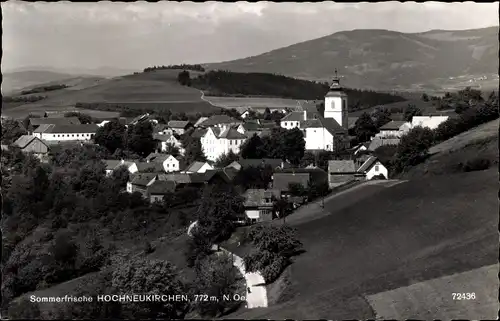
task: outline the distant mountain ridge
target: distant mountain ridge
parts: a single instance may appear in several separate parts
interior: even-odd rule
[[[488,28],[454,31],[436,30],[420,33],[404,33],[386,30],[360,30],[344,31],[320,38],[278,49],[259,55],[227,62],[204,64],[207,69],[220,69],[239,72],[262,72],[275,73],[298,78],[325,81],[331,79],[336,68],[343,77],[343,82],[347,87],[381,90],[394,90],[425,89],[431,87],[438,87],[447,79],[464,75],[483,76],[498,74],[498,26]]]

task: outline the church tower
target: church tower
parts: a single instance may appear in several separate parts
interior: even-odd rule
[[[325,97],[324,106],[324,118],[334,118],[338,123],[340,125],[346,129],[348,128],[348,98],[346,93],[345,93],[340,85],[340,80],[337,74],[337,70],[335,70],[335,76],[330,87],[329,91]]]

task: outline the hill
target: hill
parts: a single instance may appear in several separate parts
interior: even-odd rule
[[[3,73],[2,88],[2,94],[4,95],[11,94],[17,91],[44,84],[48,83],[61,82],[67,81],[73,79],[78,76],[66,73],[62,73],[42,70],[28,70],[24,71],[20,71],[8,73]]]
[[[420,91],[439,90],[445,85],[448,89],[453,88],[454,83],[462,83],[483,76],[496,79],[496,87],[498,83],[498,27],[456,31],[435,30],[422,33],[406,33],[384,30],[361,30],[343,31],[327,36],[271,51],[260,55],[232,61],[202,65],[209,70],[220,69],[241,72],[257,72],[276,73],[299,78],[325,81],[331,79],[336,68],[345,79],[343,83],[352,88],[367,88],[379,90],[407,90]],[[449,79],[462,76],[466,78]]]
[[[162,109],[181,112],[192,113],[203,111],[210,111],[218,109],[200,98],[202,93],[197,89],[179,85],[177,81],[178,70],[162,70],[151,72],[128,75],[86,84],[82,82],[66,88],[45,93],[47,98],[36,102],[23,105],[3,111],[5,115],[15,118],[24,117],[30,113],[39,113],[44,111],[63,112],[74,108],[77,103],[87,104],[89,108],[93,109],[91,105],[98,105],[97,109],[112,111],[121,111],[126,108],[139,110],[150,109],[160,110]]]
[[[280,303],[270,307],[248,310],[233,314],[229,318],[256,319],[375,319],[373,307],[366,301],[368,296],[432,279],[467,271],[497,263],[498,251],[498,206],[497,197],[498,183],[496,170],[418,179],[384,188],[373,185],[365,185],[350,193],[345,193],[326,202],[325,207],[328,214],[305,222],[298,220],[295,226],[307,252],[297,257],[290,267],[287,294]],[[452,305],[454,317],[464,318],[469,310],[468,304],[491,304],[488,298],[477,298],[476,302]],[[482,280],[482,283],[499,282],[494,274],[492,279]],[[490,315],[475,315],[472,319],[486,319]],[[452,319],[443,314],[443,319]]]

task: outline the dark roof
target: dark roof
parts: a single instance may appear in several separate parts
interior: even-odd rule
[[[317,119],[312,119],[301,122],[301,128],[324,128],[332,135],[334,135],[340,133],[344,133],[347,131],[333,118],[329,118],[317,117]]]
[[[356,172],[355,165],[353,160],[330,160],[328,163],[328,172],[331,173],[352,173]]]
[[[170,140],[173,136],[174,139],[176,139],[174,135],[166,134],[153,134],[153,139],[154,139],[165,142],[166,141]]]
[[[403,121],[391,121],[386,124],[380,127],[380,130],[397,130],[403,125],[407,122]]]
[[[161,163],[153,162],[148,163],[146,162],[137,162],[134,164],[136,164],[138,171],[139,172],[143,172],[151,169],[158,173],[163,172],[164,172],[164,169],[162,164]]]
[[[103,160],[103,161],[106,166],[106,170],[113,170],[117,168],[121,165],[122,165],[120,160]]]
[[[132,174],[129,181],[132,183],[130,184],[141,186],[145,186],[152,180],[156,178],[158,174],[154,173],[135,173],[133,174]]]
[[[26,147],[28,145],[33,141],[35,140],[39,140],[37,137],[30,135],[23,135],[17,139],[13,144],[13,145],[18,147],[22,149]],[[45,144],[44,142],[40,140],[40,141]]]
[[[244,204],[245,207],[256,207],[269,206],[273,206],[272,201],[267,203],[265,201],[266,198],[271,199],[280,197],[280,191],[276,189],[249,189],[242,195],[245,199]]]
[[[204,173],[169,173],[171,174],[166,174],[160,175],[160,179],[163,180],[167,180],[175,182],[177,184],[181,184],[204,183],[205,181],[205,177]]]
[[[358,170],[358,172],[364,172],[369,170],[377,161],[378,160],[377,157],[373,156],[370,156],[360,167]]]
[[[248,131],[259,131],[257,130],[262,129],[261,125],[255,122],[246,122],[243,124],[243,128]]]
[[[153,132],[156,133],[161,132],[167,129],[168,129],[168,125],[166,124],[158,124],[154,126]]]
[[[203,162],[195,161],[189,165],[184,171],[189,172],[196,172],[202,168],[206,163],[207,162]]]
[[[209,118],[207,117],[201,117],[195,122],[194,126],[196,127],[203,122]]]
[[[326,182],[328,179],[328,173],[322,169],[318,167],[309,167],[307,168],[290,168],[278,169],[274,172],[277,173],[306,173],[310,174],[310,179],[315,182],[322,182],[320,181]]]
[[[400,141],[400,139],[398,138],[384,139],[378,138],[374,138],[370,143],[369,147],[368,148],[369,151],[373,151],[377,149],[379,147],[386,145],[398,145]]]
[[[180,128],[184,129],[185,128],[189,125],[192,125],[190,121],[189,121],[172,120],[168,122],[168,127],[173,128]]]
[[[233,181],[236,176],[238,172],[236,169],[232,168],[225,168],[221,169],[208,170],[204,173],[205,177],[205,182],[208,182],[217,176],[221,178],[227,183],[229,183]]]
[[[274,168],[280,167],[283,162],[284,167],[288,167],[291,166],[289,163],[285,162],[280,159],[272,159],[265,158],[261,159],[241,159],[235,162],[238,163],[242,168],[253,167],[257,167],[270,165]]]
[[[244,134],[240,133],[236,128],[232,127],[227,127],[229,128],[225,128],[218,136],[219,138],[234,139],[244,139],[249,138]]]
[[[33,132],[40,133],[72,133],[76,134],[83,133],[95,133],[99,127],[95,124],[88,124],[66,125],[58,125],[50,124],[48,125],[41,125]]]
[[[356,122],[359,118],[360,117],[348,117],[348,128],[350,129],[354,127]]]
[[[169,158],[170,158],[171,155],[170,154],[158,153],[151,153],[146,157],[146,161],[149,162],[157,162],[162,163]]]
[[[294,111],[296,112],[291,112],[282,118],[281,121],[304,121],[304,112],[302,111],[298,111],[300,112]]]
[[[176,185],[174,181],[162,180],[157,180],[147,187],[147,192],[151,195],[162,195],[168,193],[174,192],[176,187]]]
[[[213,115],[206,120],[199,124],[197,125],[205,127],[213,126],[221,124],[231,124],[244,123],[241,121],[226,115]]]
[[[273,189],[277,189],[283,191],[288,191],[289,185],[290,183],[294,183],[301,184],[305,188],[307,188],[310,177],[310,173],[285,173],[277,172],[273,174]]]
[[[30,124],[36,126],[44,124],[65,125],[76,125],[81,124],[81,123],[77,117],[47,117],[43,118],[30,118]]]
[[[191,133],[191,137],[196,138],[201,138],[206,134],[207,130],[208,129],[203,129],[197,128],[199,129],[194,130],[192,134]]]

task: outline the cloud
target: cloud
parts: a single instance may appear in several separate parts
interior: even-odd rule
[[[142,1],[130,3],[108,2],[86,3],[60,2],[56,3],[10,1],[1,3],[3,15],[3,68],[13,68],[32,65],[61,67],[78,66],[92,67],[109,66],[128,68],[141,68],[154,64],[187,63],[229,60],[257,54],[291,44],[320,37],[343,30],[362,29],[387,29],[405,32],[419,32],[434,29],[463,29],[487,27],[498,24],[498,3],[445,3],[433,2],[417,3],[413,2],[353,3],[297,3],[249,2],[225,3],[212,1],[203,3],[185,2],[164,2],[149,3]]]

